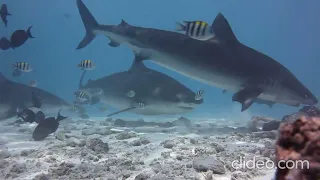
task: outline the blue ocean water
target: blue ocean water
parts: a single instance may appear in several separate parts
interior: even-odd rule
[[[104,24],[119,24],[122,18],[132,25],[175,31],[175,21],[190,20],[200,20],[211,22],[219,12],[223,13],[231,25],[234,32],[239,40],[243,43],[272,57],[285,66],[317,96],[320,96],[320,84],[317,79],[319,71],[320,59],[319,49],[320,35],[320,24],[318,18],[320,14],[318,10],[320,2],[313,0],[309,1],[287,0],[278,1],[274,0],[264,1],[249,0],[243,1],[212,0],[184,1],[180,0],[172,1],[167,0],[157,1],[138,0],[134,1],[124,0],[100,0],[90,1],[86,0],[86,4],[99,23]],[[17,82],[27,83],[31,80],[38,80],[38,87],[54,93],[70,102],[74,99],[73,93],[77,88],[81,72],[76,66],[81,60],[88,59],[94,60],[98,68],[89,72],[87,77],[94,79],[117,72],[127,70],[131,65],[133,58],[133,52],[126,46],[114,48],[108,46],[109,40],[105,37],[99,36],[86,48],[79,50],[74,50],[84,36],[85,32],[75,1],[71,0],[62,0],[48,1],[38,0],[22,1],[16,0],[10,1],[0,1],[7,4],[12,16],[8,17],[8,29],[1,23],[0,30],[1,36],[10,37],[11,33],[18,29],[26,29],[32,25],[32,35],[37,38],[29,40],[22,46],[14,50],[0,51],[0,70],[4,75]],[[231,93],[222,94],[222,90],[199,82],[157,65],[150,61],[145,64],[151,68],[169,75],[195,91],[202,88],[205,90],[204,103],[196,108],[193,112],[181,115],[188,117],[213,118],[248,119],[253,115],[261,115],[279,117],[297,110],[297,108],[277,104],[271,109],[264,105],[255,104],[245,112],[240,112],[240,104],[231,101]],[[34,67],[34,71],[18,78],[11,78],[11,64],[16,61],[27,61]],[[89,114],[93,116],[102,116],[106,115],[92,108]],[[125,116],[148,118],[140,115],[126,113]]]

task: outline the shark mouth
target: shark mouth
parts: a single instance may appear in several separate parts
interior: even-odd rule
[[[179,108],[188,110],[192,110],[193,108],[194,107],[186,106],[178,106]]]

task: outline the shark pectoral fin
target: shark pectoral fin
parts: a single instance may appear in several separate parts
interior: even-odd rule
[[[34,92],[32,92],[32,100],[33,106],[37,108],[41,108],[41,102],[40,101]]]
[[[227,91],[228,90],[224,90],[223,89],[222,94],[225,94]]]
[[[110,117],[117,114],[131,110],[137,108],[135,107],[131,107],[118,111],[111,113],[108,115],[106,116],[109,117]]]
[[[255,99],[262,93],[262,89],[260,88],[244,88],[233,95],[232,100],[232,101],[236,101],[242,104],[241,112],[245,111],[247,109],[253,104]]]
[[[92,97],[91,98],[90,104],[93,105],[98,104],[100,101],[100,97],[96,96]]]
[[[116,47],[120,46],[120,44],[110,39],[111,41],[108,45],[111,47]]]

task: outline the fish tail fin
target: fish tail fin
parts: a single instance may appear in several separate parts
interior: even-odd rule
[[[99,25],[98,23],[88,9],[81,0],[77,0],[77,4],[80,15],[86,30],[86,34],[82,41],[81,41],[76,49],[78,49],[76,50],[86,47],[95,37],[95,33],[94,35],[93,30],[99,27]]]
[[[62,109],[60,109],[58,113],[57,119],[55,120],[59,121],[63,120],[69,117],[62,116],[61,113],[60,113]]]
[[[32,26],[30,26],[27,31],[27,34],[29,38],[36,38],[32,36],[31,31]]]
[[[212,30],[216,37],[221,41],[226,43],[227,44],[238,44],[239,41],[238,40],[233,32],[231,27],[229,23],[225,17],[220,13],[216,16],[216,17],[212,24]]]
[[[181,23],[177,22],[176,23],[176,31],[185,31],[186,30],[186,26]]]

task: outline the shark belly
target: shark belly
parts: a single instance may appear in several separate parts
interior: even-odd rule
[[[158,52],[153,50],[151,59],[155,63],[166,68],[174,71],[198,81],[202,82],[202,83],[217,87],[218,88],[225,89],[232,92],[235,92],[241,89],[241,84],[243,83],[240,78],[229,76],[224,73],[210,69],[206,66],[204,65],[200,65],[196,63],[186,63],[185,59],[181,57],[174,57],[168,54],[162,52]]]

